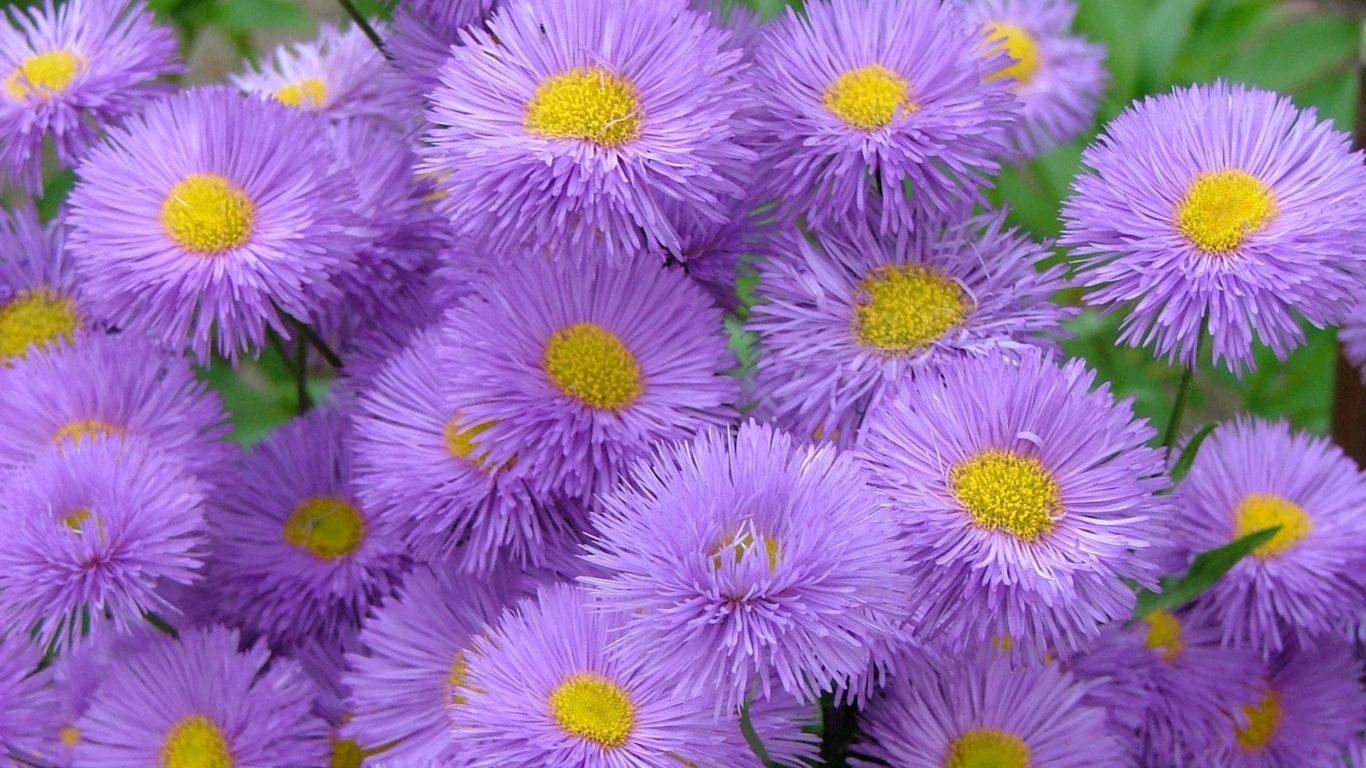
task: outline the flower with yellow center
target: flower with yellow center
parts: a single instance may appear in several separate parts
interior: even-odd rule
[[[766,536],[758,536],[757,541],[755,534],[747,533],[737,538],[732,536],[713,550],[711,563],[713,571],[720,571],[724,562],[723,556],[728,548],[732,550],[734,555],[734,563],[738,565],[751,555],[756,555],[761,551],[765,554],[769,572],[774,574],[781,560],[781,550],[779,542],[774,538]],[[762,541],[762,547],[756,546]]]
[[[236,768],[237,764],[223,729],[211,719],[202,715],[194,714],[181,719],[168,734],[163,743],[159,768]]]
[[[614,749],[626,744],[635,726],[635,707],[626,691],[603,676],[593,673],[583,672],[571,676],[551,693],[549,702],[552,715],[556,723],[565,733],[597,744],[607,749]]]
[[[444,440],[447,451],[453,458],[470,464],[480,469],[486,469],[487,450],[476,453],[479,448],[477,438],[498,422],[487,422],[467,427],[463,426],[461,417],[457,414],[448,421],[443,431]]]
[[[552,382],[565,394],[579,400],[591,408],[605,411],[618,412],[631,406],[644,392],[643,374],[636,357],[620,338],[602,326],[590,323],[578,323],[554,334],[547,344],[543,358],[544,368]]]
[[[643,120],[639,96],[633,84],[603,68],[594,66],[578,68],[550,77],[538,87],[526,110],[524,124],[530,133],[548,138],[588,141],[603,147],[615,148],[627,144],[640,136]]]
[[[939,340],[950,330],[963,322],[971,308],[966,294],[957,282],[933,269],[914,265],[896,265],[877,268],[869,273],[860,286],[860,293],[868,297],[855,302],[856,333],[860,341],[889,355],[904,354],[918,351]]]
[[[162,203],[160,220],[167,237],[189,252],[209,256],[243,246],[249,241],[255,226],[255,206],[245,191],[224,177],[214,174],[193,174],[173,186]]]
[[[1279,697],[1275,690],[1268,690],[1256,705],[1245,705],[1242,710],[1248,719],[1247,727],[1236,726],[1236,737],[1238,745],[1246,753],[1260,753],[1267,748],[1281,727],[1283,715]]]
[[[1303,509],[1291,501],[1275,495],[1249,494],[1240,503],[1234,512],[1235,522],[1234,538],[1241,538],[1256,532],[1272,528],[1279,528],[1269,540],[1254,548],[1253,555],[1262,560],[1277,558],[1293,548],[1313,531],[1313,521]]]
[[[1031,751],[1027,744],[1017,736],[997,729],[977,728],[968,731],[952,742],[944,768],[1031,768]]]
[[[276,100],[288,106],[310,111],[320,110],[325,105],[327,97],[327,88],[325,83],[317,78],[307,78],[279,88],[274,94]]]
[[[300,503],[286,521],[283,534],[286,542],[297,548],[305,550],[322,560],[329,561],[353,555],[362,545],[366,531],[365,519],[354,505],[342,499],[333,497],[312,497]]]
[[[1053,530],[1062,512],[1061,490],[1050,472],[1038,459],[1005,450],[991,449],[982,452],[954,466],[949,473],[950,488],[978,527],[990,531],[1004,531],[1025,542],[1034,543]]]
[[[1155,611],[1143,618],[1148,627],[1145,643],[1147,648],[1158,653],[1166,663],[1173,665],[1185,647],[1181,622],[1175,615],[1167,611]]]
[[[66,91],[80,72],[89,64],[83,55],[69,50],[59,49],[36,54],[25,59],[5,77],[3,88],[4,93],[11,101],[23,103],[33,99],[45,101]]]
[[[1241,170],[1224,170],[1199,174],[1191,183],[1176,213],[1176,227],[1186,239],[1206,253],[1224,255],[1236,251],[1248,237],[1264,230],[1277,214],[1276,202],[1269,186],[1257,178]]]
[[[45,287],[20,292],[12,301],[0,306],[0,364],[9,359],[25,357],[30,346],[49,347],[61,341],[70,343],[83,323],[74,300]]]
[[[1042,63],[1040,48],[1032,35],[1026,30],[1018,25],[1003,23],[990,25],[986,34],[988,49],[992,52],[1002,51],[1011,59],[1013,63],[988,77],[988,81],[1009,78],[1015,81],[1014,87],[1018,88],[1029,84],[1037,75]]]
[[[832,113],[849,126],[861,131],[870,132],[886,127],[898,116],[918,112],[918,105],[910,98],[908,82],[890,69],[880,64],[874,64],[845,72],[825,89],[822,101]]]

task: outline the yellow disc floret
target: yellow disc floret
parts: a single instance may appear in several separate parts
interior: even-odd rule
[[[274,95],[277,100],[285,105],[311,111],[317,111],[325,105],[327,94],[326,84],[321,80],[316,78],[307,78],[285,86],[275,91]]]
[[[606,147],[618,147],[635,139],[640,135],[642,123],[641,106],[635,87],[628,81],[598,67],[584,67],[550,77],[539,86],[527,107],[523,124],[530,133],[549,138],[585,140]]]
[[[122,427],[98,420],[92,419],[87,419],[70,422],[61,427],[53,436],[52,440],[53,444],[61,444],[68,441],[78,444],[88,440],[93,441],[100,439],[112,437],[119,437],[125,434],[126,430]]]
[[[919,108],[909,97],[909,84],[890,69],[878,63],[846,72],[824,90],[823,99],[826,107],[846,124],[861,131],[874,131],[889,125],[897,115],[915,112]]]
[[[1164,661],[1171,665],[1179,657],[1185,646],[1182,634],[1182,624],[1174,614],[1166,611],[1154,611],[1143,618],[1148,625],[1146,640],[1147,648],[1159,653]]]
[[[1239,746],[1246,752],[1257,753],[1266,749],[1280,728],[1282,721],[1282,710],[1278,696],[1274,690],[1269,690],[1256,706],[1244,706],[1243,710],[1249,721],[1246,728],[1236,727],[1236,736]]]
[[[468,697],[462,692],[469,689],[468,681],[469,667],[468,657],[465,651],[461,650],[456,652],[448,673],[446,690],[447,694],[447,701],[449,706],[463,706],[468,703]]]
[[[1254,556],[1263,560],[1276,557],[1293,547],[1313,531],[1313,521],[1301,507],[1290,501],[1274,495],[1248,494],[1235,510],[1235,538],[1241,538],[1255,532],[1279,526],[1279,530],[1267,541],[1258,546],[1253,552]]]
[[[579,673],[570,677],[551,694],[549,703],[554,720],[564,732],[595,743],[607,749],[620,747],[626,743],[635,725],[635,707],[625,690],[603,676],[591,673]]]
[[[73,299],[61,295],[47,288],[37,288],[21,292],[11,301],[0,307],[0,362],[10,359],[24,357],[31,346],[50,347],[61,339],[69,343],[82,322]]]
[[[643,375],[637,359],[620,338],[607,329],[593,323],[579,323],[553,334],[544,352],[543,365],[551,381],[564,393],[595,409],[611,411],[620,411],[632,405],[644,391]]]
[[[1002,51],[1014,62],[1005,68],[989,76],[988,80],[1007,78],[1013,79],[1018,87],[1025,85],[1033,80],[1041,66],[1041,55],[1039,46],[1033,37],[1024,29],[1016,25],[1000,23],[990,26],[986,32],[990,51]]]
[[[1255,177],[1238,169],[1203,173],[1193,180],[1176,213],[1176,227],[1190,242],[1206,253],[1227,254],[1239,248],[1247,237],[1264,229],[1276,214],[1276,204],[1270,188]]]
[[[1023,541],[1034,542],[1053,529],[1062,510],[1059,485],[1038,459],[995,449],[985,451],[952,467],[949,478],[951,489],[977,526],[985,530],[1008,532]]]
[[[444,440],[448,453],[456,459],[468,462],[479,468],[484,468],[487,451],[475,453],[479,448],[477,438],[498,423],[491,421],[464,428],[462,418],[457,414],[448,421],[444,429]]]
[[[212,174],[192,174],[172,187],[162,205],[160,220],[166,234],[182,248],[195,253],[211,255],[242,246],[250,239],[255,223],[255,207],[245,192],[223,177]]]
[[[21,62],[4,80],[4,94],[13,101],[23,103],[34,97],[41,100],[46,100],[65,91],[74,80],[78,73],[85,68],[87,61],[83,56],[68,50],[53,50],[34,55]]]
[[[299,504],[286,521],[283,534],[286,542],[293,546],[306,550],[322,560],[333,560],[354,554],[364,541],[366,526],[364,518],[356,507],[343,499],[332,497],[311,497]]]
[[[202,715],[191,715],[180,720],[167,736],[162,746],[160,768],[235,768],[236,763],[223,730],[213,721]]]
[[[713,570],[718,571],[722,568],[724,560],[723,555],[729,549],[733,552],[734,561],[738,566],[745,558],[762,550],[766,557],[769,573],[775,573],[781,558],[781,549],[779,543],[775,538],[764,536],[759,536],[757,542],[755,535],[747,533],[737,538],[733,537],[712,550],[712,562]],[[762,548],[755,545],[762,541]]]
[[[958,283],[934,270],[912,265],[883,266],[872,271],[861,284],[861,291],[868,299],[856,302],[856,332],[861,342],[890,354],[914,352],[940,339],[951,329],[963,321],[970,308],[968,298]]]
[[[953,741],[943,768],[1031,768],[1031,751],[1027,744],[1018,736],[996,729],[971,729]]]

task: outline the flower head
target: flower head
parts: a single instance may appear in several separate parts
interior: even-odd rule
[[[436,90],[441,85],[440,72],[450,54],[451,47],[462,43],[461,31],[482,26],[494,9],[495,0],[410,0],[395,7],[392,32],[386,41],[386,47],[393,58],[394,65],[409,84],[410,91],[421,99]]]
[[[43,650],[26,635],[12,626],[0,633],[0,750],[0,759],[25,756],[33,765],[56,754],[60,748],[50,719],[57,700],[50,669],[43,669]],[[20,766],[18,762],[6,761],[6,765]]]
[[[32,348],[53,348],[73,341],[78,331],[98,324],[82,294],[72,263],[64,253],[64,227],[59,220],[45,226],[40,223],[36,210],[31,207],[20,207],[12,211],[0,211],[0,369],[26,356]]]

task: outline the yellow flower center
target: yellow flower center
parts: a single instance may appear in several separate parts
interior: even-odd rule
[[[634,85],[600,67],[577,68],[551,77],[539,86],[527,107],[523,123],[529,132],[547,138],[584,140],[606,147],[618,147],[637,138],[641,131],[641,116],[639,99]]]
[[[635,725],[635,707],[624,690],[604,677],[591,673],[581,673],[571,676],[550,695],[551,712],[560,728],[566,733],[595,743],[607,749],[619,747],[626,743]]]
[[[468,681],[469,665],[466,653],[462,650],[455,653],[447,680],[447,701],[449,706],[465,706],[468,702],[468,698],[460,691],[469,689]]]
[[[779,543],[775,538],[760,536],[757,542],[755,535],[747,533],[737,539],[733,537],[719,545],[712,550],[712,566],[714,571],[719,571],[723,564],[723,555],[729,548],[734,554],[734,562],[738,565],[748,556],[761,550],[766,554],[769,573],[775,573],[780,560],[781,551]],[[762,541],[762,548],[755,545]]]
[[[953,493],[963,505],[976,525],[984,530],[1005,531],[1026,542],[1034,542],[1053,529],[1061,512],[1060,488],[1050,473],[1037,459],[1002,450],[987,450],[953,467],[950,472],[950,482]]]
[[[1238,169],[1201,173],[1191,184],[1177,211],[1177,227],[1190,242],[1206,253],[1223,254],[1235,251],[1247,237],[1264,229],[1276,214],[1276,204],[1269,186],[1253,176]]]
[[[879,64],[874,64],[858,69],[847,71],[826,89],[823,96],[826,107],[849,126],[864,131],[873,131],[887,126],[900,114],[914,113],[919,107],[909,98],[909,84],[890,69]]]
[[[1033,80],[1041,66],[1041,54],[1038,44],[1028,32],[1019,26],[1009,24],[1000,23],[989,26],[986,35],[990,52],[1002,51],[1013,60],[1012,64],[988,77],[988,81],[1004,78],[1012,78],[1018,86],[1026,85]]]
[[[1274,690],[1269,690],[1256,706],[1244,706],[1243,710],[1249,719],[1247,729],[1236,727],[1236,736],[1239,746],[1246,752],[1256,753],[1265,750],[1277,733],[1282,723],[1282,710],[1278,696]]]
[[[33,97],[46,100],[65,91],[88,62],[83,56],[68,50],[54,50],[37,54],[26,59],[5,78],[3,91],[10,100],[22,103]]]
[[[220,727],[207,717],[200,715],[191,715],[179,721],[167,736],[162,746],[160,768],[235,768],[236,762],[230,751],[226,736]]]
[[[104,534],[104,527],[101,519],[88,508],[81,508],[63,517],[62,522],[72,531],[79,536],[83,536],[88,532],[89,524],[93,520],[95,533],[103,540]]]
[[[319,110],[324,106],[327,95],[326,85],[322,80],[315,78],[307,78],[280,88],[274,94],[275,98],[280,102],[288,106],[313,111]]]
[[[255,207],[245,192],[223,177],[212,174],[193,174],[175,185],[164,200],[159,218],[167,235],[185,250],[200,254],[211,255],[242,246],[251,236],[255,221]]]
[[[73,749],[80,743],[81,735],[81,731],[73,726],[68,725],[61,729],[59,735],[60,741],[63,746],[68,749]]]
[[[15,299],[0,307],[0,361],[25,357],[30,346],[49,347],[59,340],[71,341],[82,322],[73,299],[59,295],[46,287],[20,292]]]
[[[1160,654],[1163,660],[1169,664],[1173,664],[1184,649],[1185,645],[1182,635],[1182,624],[1172,613],[1165,611],[1156,611],[1145,616],[1148,627],[1146,647]]]
[[[868,298],[855,304],[857,333],[863,343],[891,353],[906,353],[918,350],[940,339],[951,329],[963,321],[970,307],[967,297],[959,284],[936,271],[918,266],[885,266],[873,270],[861,283],[861,290]]]
[[[967,731],[952,743],[944,768],[1031,768],[1031,751],[1026,743],[1018,736],[996,729],[979,728]]]
[[[544,352],[543,365],[552,382],[564,393],[595,409],[619,412],[631,405],[643,394],[644,386],[642,372],[636,358],[620,338],[607,329],[592,323],[579,323],[553,334]]]
[[[67,441],[79,444],[87,440],[94,441],[98,439],[113,437],[119,437],[127,433],[123,427],[110,424],[99,420],[87,419],[68,423],[60,428],[54,435],[51,441],[55,444],[61,444]]]
[[[366,758],[378,752],[371,752],[364,749],[356,742],[350,739],[341,739],[334,735],[330,737],[332,749],[331,755],[330,768],[361,768]]]
[[[479,447],[477,437],[494,426],[498,422],[492,421],[475,425],[466,429],[461,428],[461,416],[457,414],[448,421],[444,429],[444,439],[447,450],[451,456],[459,460],[468,462],[481,469],[485,468],[486,451],[476,455],[476,451]]]
[[[1253,552],[1254,556],[1264,560],[1278,556],[1308,536],[1313,529],[1313,520],[1297,505],[1279,496],[1250,494],[1244,498],[1235,511],[1235,538],[1241,538],[1255,532],[1279,526],[1279,530],[1267,541],[1257,547]]]
[[[291,545],[308,551],[320,559],[329,561],[354,554],[362,544],[366,530],[365,520],[358,509],[347,501],[333,497],[311,497],[298,505],[286,521],[284,529],[284,540]]]

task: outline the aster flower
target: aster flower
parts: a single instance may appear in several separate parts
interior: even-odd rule
[[[623,612],[604,609],[578,590],[564,585],[543,588],[536,599],[524,601],[505,613],[497,626],[475,639],[467,676],[468,704],[453,711],[469,768],[539,768],[552,765],[571,765],[583,768],[675,768],[681,764],[728,766],[753,764],[748,749],[728,738],[735,721],[713,719],[710,697],[680,697],[654,675],[650,665],[612,643],[626,621]]]
[[[854,759],[854,766],[894,765],[903,768],[965,768],[969,766],[1075,768],[1122,765],[1122,751],[1119,741],[1106,729],[1104,710],[1085,703],[1090,686],[1052,664],[1041,667],[1013,669],[1004,658],[979,656],[955,661],[938,660],[909,666],[906,674],[894,681],[885,693],[865,709],[863,723],[866,742],[853,748],[856,753],[882,762]]]
[[[51,671],[42,669],[43,651],[22,632],[10,627],[0,634],[0,765],[21,765],[6,759],[21,756],[29,757],[31,762],[57,754],[59,748],[54,728],[49,727],[52,707],[56,700]]]
[[[727,423],[734,415],[740,392],[736,378],[721,374],[736,364],[726,345],[721,314],[686,276],[649,262],[615,265],[605,262],[527,257],[505,267],[475,295],[448,313],[443,327],[445,388],[463,397],[462,414],[470,425],[489,425],[479,436],[480,444],[515,452],[519,469],[551,489],[581,500],[606,487],[632,459],[646,454],[657,441],[685,439],[706,426]]]
[[[310,322],[327,302],[339,296],[331,281],[351,266],[353,244],[345,229],[353,206],[348,176],[337,169],[324,127],[310,116],[275,102],[215,87],[188,90],[159,102],[112,132],[106,143],[92,150],[78,170],[79,180],[71,196],[69,247],[92,303],[125,331],[159,336],[173,346],[187,342],[202,362],[214,350],[230,358],[263,344],[269,330],[290,337],[287,316]]]
[[[65,346],[21,362],[8,370],[0,370],[0,413],[6,414],[6,428],[0,431],[0,469],[19,467],[55,445],[102,440],[139,439],[180,463],[186,471],[211,484],[216,483],[238,451],[223,440],[230,428],[221,398],[199,379],[188,361],[134,337],[84,333],[74,346]]]
[[[408,0],[395,7],[392,33],[386,37],[386,49],[393,58],[394,65],[408,82],[414,95],[424,97],[440,87],[440,71],[448,58],[452,47],[461,43],[461,31],[482,26],[496,5],[496,0]]]
[[[51,348],[73,340],[79,330],[93,325],[95,320],[82,296],[72,263],[65,255],[63,246],[65,229],[59,220],[42,226],[34,207],[26,206],[10,211],[0,210],[0,368],[26,355],[30,347]]]
[[[980,34],[955,5],[937,0],[854,0],[850,2],[811,2],[802,16],[792,10],[765,36],[751,80],[767,128],[760,137],[766,193],[817,227],[878,205],[881,225],[910,227],[915,211],[953,211],[964,197],[977,201],[988,177],[999,170],[997,158],[1006,152],[1005,131],[1020,109],[999,73],[1011,63],[1003,53],[983,53]],[[875,189],[889,191],[878,199]],[[909,187],[910,197],[898,192]]]
[[[623,650],[637,658],[668,657],[680,688],[688,695],[711,696],[718,707],[737,708],[757,679],[760,697],[767,699],[777,687],[794,698],[812,702],[825,692],[844,688],[886,658],[870,658],[870,649],[894,637],[908,616],[904,595],[911,589],[898,523],[874,493],[856,460],[828,446],[799,448],[788,434],[748,421],[734,436],[713,430],[688,443],[662,449],[652,460],[642,461],[614,491],[598,498],[593,521],[596,534],[585,558],[609,574],[582,580],[602,602],[630,615],[621,639]]]
[[[1323,633],[1340,632],[1366,612],[1366,520],[1360,512],[1366,505],[1366,478],[1352,460],[1326,439],[1292,432],[1288,424],[1242,418],[1218,427],[1201,447],[1189,474],[1178,488],[1172,541],[1177,556],[1187,562],[1194,556],[1260,530],[1279,526],[1277,533],[1212,586],[1203,599],[1216,616],[1225,642],[1267,653],[1280,650],[1291,638],[1307,643]]]
[[[1277,94],[1225,83],[1185,88],[1139,102],[1109,124],[1100,140],[1082,155],[1088,171],[1079,176],[1063,211],[1066,227],[1062,240],[1079,258],[1079,280],[1092,289],[1084,300],[1105,311],[1132,304],[1123,321],[1120,341],[1133,346],[1153,345],[1156,354],[1193,365],[1203,328],[1213,337],[1213,359],[1236,373],[1253,366],[1253,333],[1281,359],[1305,339],[1299,317],[1316,326],[1339,323],[1354,306],[1362,288],[1363,221],[1366,217],[1366,169],[1361,154],[1351,152],[1349,137]]]
[[[1165,506],[1156,494],[1167,484],[1161,452],[1145,445],[1155,431],[1133,415],[1129,400],[1116,402],[1105,383],[1093,390],[1095,375],[1076,359],[1060,366],[1038,351],[1025,351],[1014,360],[999,356],[947,363],[883,401],[867,418],[858,443],[873,471],[874,484],[884,490],[901,519],[919,588],[916,599],[926,637],[951,649],[984,647],[994,638],[1009,637],[1018,656],[1053,650],[1064,656],[1086,649],[1104,624],[1130,616],[1136,602],[1128,581],[1154,587],[1158,573],[1147,552],[1165,539]]]
[[[1021,116],[1009,129],[1009,143],[1016,153],[1027,158],[1037,156],[1061,144],[1068,143],[1090,130],[1108,80],[1108,73],[1104,67],[1105,49],[1070,33],[1077,8],[1075,0],[969,0],[966,9],[967,17],[985,30],[989,49],[1003,49],[1013,62],[995,77],[1009,78],[1011,89],[1021,103]]]
[[[343,30],[331,23],[323,22],[315,40],[308,42],[296,42],[276,47],[259,65],[231,78],[233,84],[245,92],[262,94],[294,108],[321,115],[330,121],[343,121],[354,118],[374,119],[401,127],[409,125],[417,118],[420,105],[377,49],[357,26]],[[381,24],[377,28],[382,34],[388,30]]]
[[[851,444],[868,408],[887,390],[898,388],[928,364],[953,357],[1011,354],[1035,345],[1052,346],[1052,338],[1062,334],[1061,323],[1075,313],[1050,301],[1066,284],[1062,267],[1040,268],[1050,250],[1005,225],[1004,210],[963,221],[939,219],[880,235],[859,216],[837,224],[808,237],[794,227],[775,239],[768,259],[761,263],[756,305],[747,327],[757,334],[760,350],[754,388],[763,414],[802,437],[824,437],[845,446]]]
[[[614,260],[632,259],[653,248],[677,255],[682,249],[678,224],[668,215],[683,205],[702,218],[723,223],[733,203],[746,196],[742,184],[756,157],[735,138],[745,129],[736,114],[747,104],[739,51],[726,49],[727,35],[679,4],[606,0],[549,0],[508,4],[489,20],[488,31],[466,29],[442,72],[442,86],[432,95],[424,170],[435,174],[446,196],[437,203],[461,234],[489,242],[495,249],[585,253]]]
[[[0,613],[11,627],[33,628],[44,643],[78,638],[84,620],[96,625],[107,622],[121,628],[140,622],[145,612],[170,612],[172,607],[158,592],[161,581],[188,583],[194,579],[202,558],[205,532],[203,485],[184,473],[180,465],[136,442],[100,440],[55,445],[20,470],[7,473],[0,499],[0,571]]]
[[[75,768],[74,750],[81,740],[81,733],[75,724],[88,708],[95,692],[115,666],[125,659],[162,640],[165,636],[149,622],[129,627],[127,631],[107,631],[98,625],[92,626],[90,635],[78,646],[63,651],[51,665],[55,707],[44,713],[43,722],[48,733],[59,746],[55,754],[42,756],[44,760],[56,763],[63,768]],[[186,627],[178,618],[176,624]]]
[[[9,4],[0,25],[0,134],[6,139],[0,146],[0,185],[15,184],[35,195],[43,189],[43,142],[51,140],[59,161],[72,166],[96,141],[102,128],[138,111],[168,88],[156,78],[185,71],[177,59],[177,41],[171,29],[155,26],[144,2],[125,0],[71,0],[57,7],[53,0],[47,0],[39,7],[25,9]]]
[[[263,643],[251,645],[240,653],[237,632],[216,627],[183,633],[178,641],[166,638],[111,668],[77,727],[82,737],[75,751],[77,764],[101,768],[231,766],[318,766],[328,764],[325,724],[310,711],[315,691],[312,683],[295,661],[273,657]]]
[[[276,430],[238,467],[236,481],[219,492],[211,522],[213,559],[209,573],[214,584],[219,619],[241,627],[250,635],[264,634],[276,647],[298,646],[310,641],[335,640],[359,628],[364,612],[392,590],[404,565],[401,548],[374,525],[373,515],[356,501],[351,484],[351,436],[347,418],[337,411],[316,410]]]

